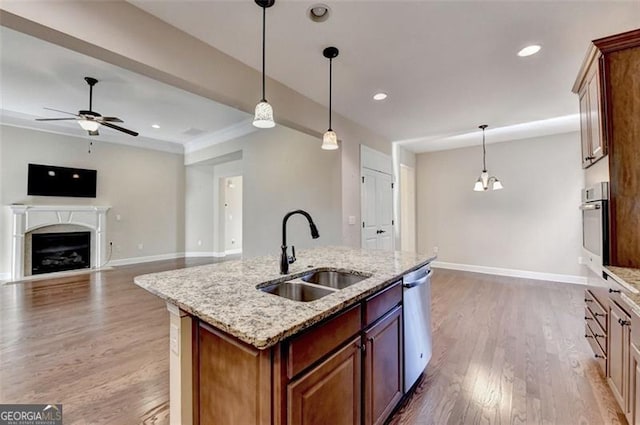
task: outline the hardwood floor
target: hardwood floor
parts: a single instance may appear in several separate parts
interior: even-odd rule
[[[441,425],[450,424],[621,424],[625,423],[583,337],[583,286],[549,283],[437,269],[433,281],[433,309],[434,355],[424,377],[391,420],[391,424]],[[212,259],[176,260],[122,267],[109,271],[54,280],[0,286],[0,403],[63,403],[65,424],[168,424],[168,316],[163,301],[132,284],[135,275],[205,263]]]
[[[408,424],[432,425],[459,424],[582,424],[626,424],[623,414],[617,406],[584,338],[583,302],[584,286],[554,283],[437,269],[434,274],[433,291],[433,327],[434,353],[426,372],[415,391],[390,421],[393,425]]]

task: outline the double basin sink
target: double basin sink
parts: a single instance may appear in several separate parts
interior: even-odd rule
[[[346,271],[324,270],[315,270],[294,279],[277,283],[267,284],[256,288],[264,292],[283,297],[296,301],[306,302],[313,301],[352,285],[370,277],[370,275]]]

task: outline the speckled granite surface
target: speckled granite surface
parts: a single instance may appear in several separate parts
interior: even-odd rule
[[[604,272],[617,282],[624,286],[632,287],[638,292],[634,293],[627,291],[622,293],[621,297],[633,309],[636,314],[640,315],[640,269],[611,266],[604,266]]]
[[[316,323],[347,306],[370,295],[403,275],[433,260],[433,257],[411,253],[355,249],[346,247],[324,247],[297,252],[297,262],[291,265],[289,275],[279,275],[279,257],[259,257],[254,259],[233,261],[139,276],[133,280],[136,284],[187,312],[259,349],[267,348]],[[370,278],[311,302],[299,302],[260,291],[255,287],[266,282],[290,280],[316,268],[339,270],[343,269],[370,274]]]

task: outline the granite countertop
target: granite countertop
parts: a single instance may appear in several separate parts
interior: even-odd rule
[[[614,266],[604,266],[604,273],[611,277],[615,281],[627,289],[627,291],[622,293],[621,297],[629,306],[633,308],[635,313],[640,315],[640,269]]]
[[[212,264],[134,277],[134,283],[185,311],[259,349],[267,348],[372,294],[403,275],[432,261],[435,257],[406,252],[356,249],[345,247],[324,247],[297,252],[297,261],[290,266],[290,273],[285,276],[279,274],[279,257],[271,256]],[[372,276],[353,285],[311,302],[300,302],[260,291],[256,286],[272,281],[291,280],[315,268],[340,270],[347,269]]]

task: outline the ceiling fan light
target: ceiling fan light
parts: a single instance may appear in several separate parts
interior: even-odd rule
[[[492,190],[499,190],[503,189],[503,185],[501,183],[498,179],[494,177],[495,180],[494,181],[492,186]]]
[[[86,130],[87,131],[97,131],[100,125],[97,121],[92,120],[82,119],[83,120],[78,120],[78,122],[82,129]]]
[[[273,109],[267,101],[263,100],[256,105],[254,118],[253,125],[258,128],[274,128],[275,124],[273,116]]]
[[[337,135],[333,130],[329,129],[324,133],[323,138],[323,142],[321,148],[324,150],[335,150],[339,148],[337,139]]]

